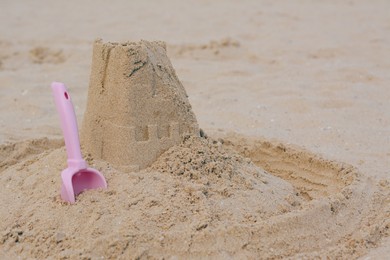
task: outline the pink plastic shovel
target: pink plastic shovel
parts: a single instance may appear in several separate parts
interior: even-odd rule
[[[68,159],[68,168],[62,171],[61,175],[62,181],[61,196],[63,200],[71,203],[75,203],[75,196],[84,191],[89,189],[106,188],[107,184],[103,175],[98,171],[88,167],[86,161],[82,159],[79,140],[77,122],[73,106],[70,97],[64,84],[59,82],[52,82],[51,87],[53,92],[56,105],[61,121],[61,127],[63,132]]]

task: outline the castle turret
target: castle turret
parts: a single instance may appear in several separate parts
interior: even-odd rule
[[[187,135],[199,135],[199,130],[196,118],[193,112],[185,90],[178,78],[166,53],[165,43],[144,41],[123,43],[104,43],[99,40],[94,43],[92,65],[87,106],[82,125],[81,139],[84,150],[95,158],[106,160],[115,166],[126,167],[145,168],[155,161],[159,155],[172,146],[180,143],[183,137]]]

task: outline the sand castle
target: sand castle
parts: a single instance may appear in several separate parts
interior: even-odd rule
[[[145,41],[122,43],[103,43],[100,39],[94,43],[92,64],[87,106],[82,126],[81,140],[85,152],[89,153],[94,158],[103,159],[118,167],[129,167],[136,170],[145,168],[155,161],[159,155],[170,147],[181,142],[182,138],[187,135],[199,135],[199,128],[184,88],[178,78],[166,54],[166,45],[162,42],[151,42]]]

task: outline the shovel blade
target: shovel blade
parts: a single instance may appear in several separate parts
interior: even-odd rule
[[[66,201],[71,203],[75,203],[75,197],[83,191],[93,189],[106,188],[107,184],[105,179],[103,175],[98,171],[94,169],[88,168],[76,171],[72,171],[72,169],[68,169],[64,170],[62,174],[62,182],[61,195],[62,199]]]

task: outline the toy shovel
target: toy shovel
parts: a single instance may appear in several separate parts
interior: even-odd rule
[[[68,159],[67,160],[68,168],[62,171],[61,175],[62,181],[61,196],[63,200],[71,203],[75,203],[75,196],[84,191],[89,189],[106,188],[107,186],[104,176],[98,171],[88,167],[86,161],[82,159],[76,118],[72,102],[64,84],[59,82],[53,82],[51,86],[54,96],[55,102],[61,121],[61,127],[63,132]]]

